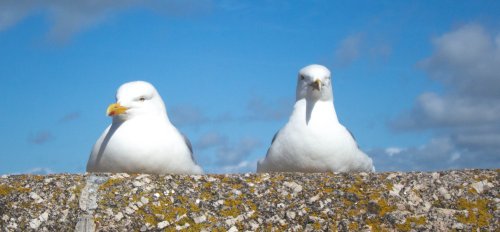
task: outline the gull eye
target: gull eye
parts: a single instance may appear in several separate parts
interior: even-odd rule
[[[143,102],[147,99],[145,97],[141,97],[140,96],[139,101]]]
[[[305,79],[305,76],[304,75],[300,75],[300,79],[303,80]]]

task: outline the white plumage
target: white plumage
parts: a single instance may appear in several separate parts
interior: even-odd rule
[[[334,106],[330,72],[326,67],[319,65],[309,65],[299,71],[295,106],[287,124],[276,134],[265,158],[258,162],[257,172],[337,172],[360,171],[370,172],[375,170],[371,159],[359,149],[356,142],[351,134],[338,120]]]
[[[108,107],[108,115],[113,117],[112,123],[95,143],[87,164],[87,172],[115,172],[163,174],[167,173],[190,174],[202,174],[202,170],[194,161],[190,142],[169,121],[163,101],[156,89],[150,83],[142,81],[136,81],[123,84],[118,90],[116,97],[117,102]]]

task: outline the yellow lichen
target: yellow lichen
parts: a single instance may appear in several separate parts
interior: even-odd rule
[[[322,228],[321,229],[321,224],[319,222],[315,222],[313,225],[313,228],[316,230],[321,230]]]
[[[426,222],[427,222],[425,217],[421,216],[422,217],[410,217],[406,218],[404,223],[402,224],[396,224],[396,229],[398,229],[398,231],[409,231],[413,228],[417,226],[426,224]]]
[[[0,196],[4,196],[10,194],[10,193],[12,190],[12,188],[8,186],[4,185],[0,185]]]
[[[144,214],[144,221],[145,223],[149,223],[151,225],[155,225],[157,224],[157,220],[156,220],[155,216],[154,216],[150,214]]]
[[[27,193],[31,191],[31,189],[29,188],[20,187],[19,185],[11,186],[4,185],[0,185],[0,196],[4,196],[8,195],[12,193]]]
[[[393,189],[394,185],[393,183],[388,181],[388,182],[385,183],[385,186],[387,190],[391,191]]]
[[[242,211],[243,210],[239,209],[239,206],[241,206],[242,202],[240,199],[231,199],[231,198],[224,201],[224,205],[221,211],[220,210],[220,215],[224,217],[236,217],[240,215]]]
[[[359,226],[357,222],[351,222],[348,227],[349,227],[349,231],[355,231],[359,230]]]
[[[106,182],[99,186],[99,191],[102,191],[110,188],[118,184],[123,182],[124,180],[125,179],[115,178],[111,178],[106,181]]]
[[[377,202],[377,203],[379,206],[380,207],[379,216],[383,216],[387,213],[392,211],[396,209],[396,207],[394,206],[389,205],[385,199],[379,199]]]
[[[475,201],[470,201],[464,198],[458,199],[457,208],[461,210],[466,210],[468,213],[457,213],[455,216],[458,221],[464,224],[468,224],[473,226],[473,230],[479,229],[483,227],[489,226],[492,216],[488,209],[489,200],[481,198]]]
[[[373,232],[383,231],[381,227],[380,226],[381,224],[380,219],[376,218],[372,218],[374,219],[367,219],[366,222],[367,224]]]

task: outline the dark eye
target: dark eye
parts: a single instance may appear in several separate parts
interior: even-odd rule
[[[140,101],[142,102],[146,100],[146,98],[144,97],[140,97],[139,100]]]
[[[305,76],[304,75],[300,75],[300,79],[303,80],[305,79]]]

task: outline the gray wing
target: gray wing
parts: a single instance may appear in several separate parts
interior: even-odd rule
[[[268,149],[266,154],[266,158],[269,153],[269,150],[276,139],[280,131],[279,129],[275,134],[272,139],[271,145]]]
[[[193,150],[192,145],[190,141],[187,137],[186,135],[181,132],[180,133],[184,139],[184,140],[190,151],[191,159],[196,163],[197,163],[194,158],[193,154]]]
[[[357,147],[360,148],[358,143],[357,142],[357,141],[352,132],[347,128],[346,129],[349,133],[355,142]]]
[[[278,130],[275,134],[272,139],[271,146],[273,144],[276,139],[278,134],[279,134],[280,130]]]

